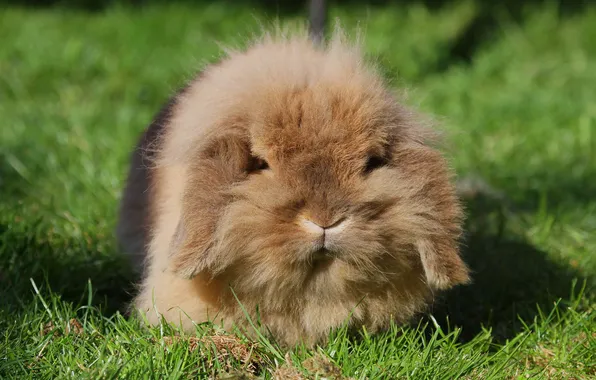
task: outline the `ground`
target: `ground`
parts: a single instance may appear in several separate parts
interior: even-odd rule
[[[280,16],[285,22],[302,19],[301,9],[255,1],[185,2],[150,1],[121,6],[116,1],[96,1],[53,4],[24,7],[16,1],[0,2],[0,378],[226,377],[329,378],[539,378],[586,379],[596,376],[596,50],[596,6],[585,2],[532,1],[523,7],[513,0],[493,6],[484,1],[438,2],[408,1],[393,5],[367,5],[347,1],[330,11],[351,28],[359,23],[366,31],[366,49],[371,59],[378,62],[395,87],[409,90],[408,102],[437,117],[446,136],[445,148],[459,177],[471,183],[480,179],[491,191],[466,195],[468,222],[463,252],[474,272],[474,283],[446,294],[424,318],[410,326],[398,326],[379,336],[347,337],[343,330],[334,333],[329,344],[316,350],[296,349],[288,352],[265,340],[250,342],[201,325],[192,337],[166,328],[144,329],[121,314],[134,280],[113,239],[117,205],[129,153],[138,135],[170,93],[200,68],[220,55],[217,41],[238,45],[258,29],[258,21]]]

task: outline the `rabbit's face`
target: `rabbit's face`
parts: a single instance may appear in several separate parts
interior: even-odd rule
[[[409,122],[389,94],[340,86],[299,90],[273,91],[259,101],[264,105],[251,114],[226,122],[238,124],[237,132],[212,138],[198,153],[185,196],[186,213],[178,236],[183,241],[177,264],[184,273],[190,264],[194,273],[202,271],[225,276],[242,292],[289,296],[308,289],[317,291],[320,297],[333,297],[351,289],[366,289],[400,285],[404,281],[414,281],[431,288],[446,288],[467,280],[467,269],[458,256],[457,240],[459,236],[461,211],[450,184],[446,164],[439,154],[409,136]]]

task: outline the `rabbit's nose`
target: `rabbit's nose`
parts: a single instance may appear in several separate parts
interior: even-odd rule
[[[312,219],[304,218],[300,221],[302,225],[307,231],[321,235],[326,238],[334,235],[340,232],[344,229],[346,225],[345,220],[346,222],[346,217],[340,217],[330,222],[324,223],[317,221],[315,223]]]
[[[313,231],[328,230],[340,228],[346,218],[341,217],[329,222],[329,221],[324,222],[305,217],[302,220],[302,225],[308,229]]]

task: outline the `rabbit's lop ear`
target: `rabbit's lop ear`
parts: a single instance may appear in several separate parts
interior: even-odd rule
[[[200,238],[201,231],[193,231],[193,239],[189,239],[187,229],[183,220],[181,219],[178,224],[170,245],[170,268],[168,268],[181,277],[189,279],[192,278],[202,271],[208,269],[211,265],[214,259],[210,252],[212,241],[206,230],[203,233],[203,239]]]
[[[447,289],[460,284],[465,284],[470,281],[468,268],[459,255],[457,243],[447,238],[445,241],[439,240],[424,239],[417,242],[417,246],[428,284],[433,288],[438,290]]]
[[[192,278],[200,272],[206,270],[220,270],[225,265],[218,256],[214,249],[217,225],[231,199],[228,190],[236,183],[246,177],[246,168],[250,155],[247,140],[242,136],[228,134],[212,139],[198,153],[190,165],[182,203],[182,214],[170,244],[170,270],[185,278]]]

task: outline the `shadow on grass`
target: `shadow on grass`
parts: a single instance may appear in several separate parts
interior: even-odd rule
[[[588,286],[594,282],[583,277],[569,265],[562,265],[551,260],[546,253],[539,250],[521,238],[502,231],[506,228],[501,222],[501,203],[482,196],[468,201],[468,235],[465,240],[463,254],[472,271],[473,282],[449,292],[435,304],[432,314],[443,327],[462,327],[461,341],[469,341],[480,332],[483,327],[492,329],[494,340],[499,343],[511,338],[523,329],[523,324],[520,319],[530,324],[541,310],[548,314],[559,300],[566,301],[574,297],[574,281],[577,280],[576,293],[581,289],[584,280],[588,280]]]
[[[96,243],[89,237],[84,237],[79,240],[66,240],[60,236],[51,235],[39,222],[39,226],[32,224],[22,228],[19,224],[11,225],[0,225],[0,289],[1,309],[16,311],[36,297],[31,280],[33,280],[43,296],[49,295],[49,291],[60,296],[62,300],[79,305],[88,305],[88,281],[91,280],[92,300],[91,305],[99,308],[104,315],[111,315],[117,311],[124,312],[134,290],[134,275],[124,255],[96,253],[93,248]]]
[[[42,210],[28,210],[38,214],[36,221],[32,222],[29,214],[26,220],[21,214],[20,208],[28,202],[36,202],[36,195],[28,193],[36,183],[42,183],[45,173],[30,162],[25,166],[18,157],[10,155],[10,151],[27,152],[28,146],[0,148],[0,210],[14,210],[2,216],[0,226],[0,309],[10,310],[17,309],[26,304],[34,297],[31,278],[44,294],[48,294],[48,287],[65,300],[78,304],[86,304],[88,279],[92,280],[93,306],[99,306],[105,313],[112,313],[123,307],[133,289],[131,285],[131,272],[125,259],[116,254],[110,255],[103,252],[105,244],[99,240],[103,237],[92,237],[83,232],[83,236],[76,240],[58,236],[52,230],[51,221],[44,219]],[[101,252],[94,252],[94,248],[102,243]]]

